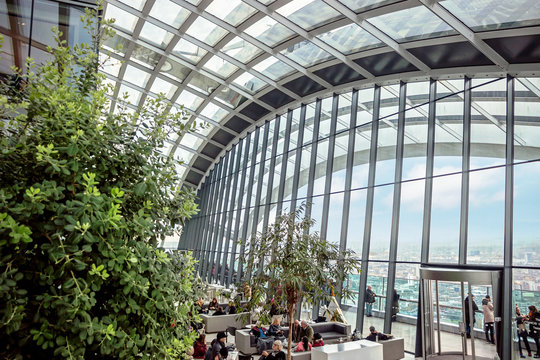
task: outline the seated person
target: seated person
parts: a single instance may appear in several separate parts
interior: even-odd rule
[[[299,342],[294,351],[296,352],[311,351],[312,346],[307,337],[308,336],[304,336],[300,342]]]
[[[303,337],[307,337],[309,342],[311,342],[313,339],[314,331],[312,327],[304,320],[302,320],[301,325],[300,336]]]
[[[206,335],[205,334],[201,334],[196,340],[193,345],[194,349],[194,352],[193,357],[197,359],[204,359],[205,355],[207,351],[206,339]]]
[[[227,347],[222,347],[217,355],[214,360],[226,360],[228,357],[228,349]]]
[[[369,331],[370,329],[370,333],[366,338],[367,340],[374,341],[381,341],[390,339],[392,337],[391,335],[389,336],[383,333],[377,332],[374,326],[370,326]]]
[[[286,359],[286,355],[283,351],[283,345],[281,341],[277,340],[273,342],[272,351],[276,351],[276,353],[267,353],[269,352],[263,350],[262,355],[259,359],[260,360],[284,360]]]
[[[222,307],[218,307],[216,311],[214,312],[213,316],[222,315],[226,315],[226,313],[224,312]]]
[[[201,314],[206,314],[208,310],[204,309],[204,303],[202,298],[200,298],[195,302],[194,306],[194,310],[195,308],[196,313]]]
[[[229,302],[228,309],[228,314],[236,314],[237,312],[236,305],[235,307],[234,302],[230,301],[232,302]]]
[[[293,343],[297,343],[301,341],[302,338],[301,333],[301,329],[299,320],[294,320],[292,328],[292,333],[293,331],[292,337],[292,341]]]
[[[218,306],[218,302],[216,298],[212,298],[214,299],[209,303],[208,309],[211,310],[217,310]]]
[[[278,318],[274,318],[267,332],[267,335],[270,336],[282,336],[283,334],[282,330],[280,329],[279,320]]]
[[[315,333],[313,338],[313,340],[314,338],[312,347],[317,347],[324,346],[324,342],[320,333]]]

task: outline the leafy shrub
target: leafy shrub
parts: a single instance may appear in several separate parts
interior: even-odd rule
[[[0,305],[0,358],[35,359],[70,358],[100,359],[127,358],[181,358],[193,341],[191,307],[197,295],[194,286],[194,261],[190,255],[171,256],[155,248],[160,240],[171,234],[176,226],[197,212],[193,191],[180,188],[173,161],[159,153],[167,137],[194,129],[185,127],[185,112],[170,115],[162,99],[150,99],[142,109],[132,114],[121,100],[117,113],[109,113],[108,89],[97,70],[100,64],[95,49],[103,32],[108,32],[107,26],[96,27],[95,15],[88,13],[85,22],[96,43],[70,48],[60,41],[60,33],[56,31],[58,47],[50,50],[54,57],[49,63],[37,67],[29,59],[27,75],[19,73],[15,81],[3,81],[0,92]]]

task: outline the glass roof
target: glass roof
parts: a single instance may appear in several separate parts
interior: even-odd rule
[[[198,158],[214,159],[249,130],[283,111],[331,94],[387,81],[406,81],[413,77],[429,78],[434,73],[454,77],[471,76],[471,66],[482,66],[483,72],[497,74],[515,64],[534,64],[536,54],[531,46],[540,39],[540,2],[536,0],[443,0],[426,5],[402,0],[298,0],[284,1],[264,0],[105,0],[105,17],[117,19],[113,26],[117,34],[103,44],[100,59],[107,83],[112,86],[110,97],[125,98],[131,104],[127,111],[134,111],[148,95],[164,94],[172,106],[171,112],[182,106],[189,111],[188,122],[198,124],[196,133],[173,137],[162,150],[164,155],[185,161],[177,167],[185,179],[204,178],[205,172],[192,166]],[[493,43],[494,39],[509,39],[513,34],[498,34],[519,28],[516,36],[536,36],[529,45],[516,41],[504,44]],[[461,32],[464,25],[474,32],[483,32],[476,40]],[[423,51],[434,44],[445,48],[437,52]],[[460,74],[461,68],[468,69],[468,74]],[[447,36],[453,36],[452,41],[446,41]]]

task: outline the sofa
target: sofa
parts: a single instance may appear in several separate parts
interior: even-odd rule
[[[320,333],[326,343],[333,343],[337,342],[339,338],[351,336],[351,325],[337,322],[325,322],[321,323],[309,324],[313,327],[314,333]],[[251,334],[249,329],[236,330],[235,343],[239,351],[245,354],[257,354],[257,338]],[[282,329],[287,339],[288,334],[288,327],[283,327]],[[305,360],[299,355],[303,353],[296,353],[292,354],[295,359],[299,356],[302,358],[297,360]]]
[[[404,351],[404,338],[393,338],[379,342],[383,347],[383,360],[399,360],[405,358]]]
[[[204,328],[206,333],[216,333],[222,331],[226,331],[228,327],[233,327],[238,329],[243,327],[251,323],[251,319],[249,313],[245,312],[241,313],[229,315],[220,315],[216,316],[204,314],[199,315],[203,321],[205,327]]]

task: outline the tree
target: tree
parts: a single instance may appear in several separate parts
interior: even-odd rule
[[[360,271],[360,264],[354,259],[350,250],[340,250],[338,246],[323,239],[315,232],[310,233],[310,229],[314,224],[314,220],[303,216],[306,207],[303,205],[291,213],[279,216],[274,224],[269,226],[265,232],[259,234],[246,243],[246,253],[241,256],[246,268],[242,284],[246,284],[251,288],[252,296],[247,305],[250,310],[254,309],[264,302],[263,311],[263,318],[268,320],[268,313],[275,307],[284,306],[291,326],[297,304],[302,301],[312,305],[331,298],[331,289],[335,286],[341,290],[340,296],[347,298],[353,294],[346,288],[342,289],[339,285],[343,283],[347,275],[353,271]],[[291,359],[292,331],[288,333],[288,351],[287,360]]]
[[[84,20],[95,42],[68,48],[56,29],[57,48],[48,50],[54,56],[51,61],[37,68],[29,58],[26,75],[17,69],[16,81],[5,81],[0,84],[0,311],[0,358],[5,359],[67,358],[72,359],[162,358],[173,359],[182,358],[194,339],[192,305],[198,294],[194,288],[194,261],[190,254],[171,255],[156,249],[157,243],[197,211],[193,191],[180,187],[173,160],[162,155],[160,151],[169,136],[192,130],[185,125],[185,113],[169,114],[163,98],[148,100],[145,106],[133,113],[129,112],[125,100],[120,100],[116,113],[109,113],[108,87],[103,84],[103,75],[98,73],[99,61],[96,50],[108,29],[108,21],[98,27],[96,15],[89,11]]]

